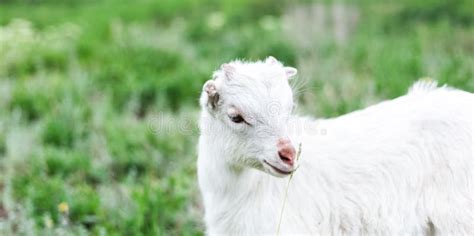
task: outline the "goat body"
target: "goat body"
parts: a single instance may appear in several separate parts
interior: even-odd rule
[[[288,122],[288,134],[294,144],[302,144],[299,166],[290,183],[286,205],[282,218],[280,234],[285,235],[305,234],[320,235],[334,234],[339,235],[368,234],[389,235],[424,235],[431,232],[442,235],[470,235],[474,234],[473,159],[473,130],[474,96],[470,93],[444,87],[439,89],[419,81],[407,95],[332,119],[315,119],[292,116]],[[226,123],[207,109],[203,109],[200,119],[201,134],[199,142],[198,175],[201,192],[204,201],[206,226],[208,235],[276,235],[288,178],[277,178],[255,168],[248,168],[247,162],[233,161],[239,147],[244,141],[235,141],[235,130],[230,129]]]

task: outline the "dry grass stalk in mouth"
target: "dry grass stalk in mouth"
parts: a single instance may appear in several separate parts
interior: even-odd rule
[[[283,214],[286,203],[288,192],[291,180],[295,171],[299,168],[299,164],[296,169],[290,175],[287,186],[286,187],[282,205],[282,208],[280,214],[277,230],[277,236],[281,235],[280,234],[280,229],[283,216]],[[300,143],[298,147],[298,150],[296,158],[298,164],[302,149],[302,143]]]

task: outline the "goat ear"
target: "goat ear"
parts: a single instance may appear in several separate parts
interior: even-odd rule
[[[278,63],[278,61],[275,57],[271,56],[269,56],[265,59],[265,63],[268,64],[274,64]]]
[[[207,105],[213,109],[215,109],[219,100],[219,94],[217,91],[217,87],[214,80],[209,80],[204,84],[203,89],[207,94],[208,98]]]
[[[224,73],[226,78],[230,79],[231,78],[232,78],[235,72],[235,67],[228,63],[221,65],[221,69]]]
[[[292,67],[284,67],[285,73],[286,74],[288,79],[290,79],[297,74],[297,69]]]

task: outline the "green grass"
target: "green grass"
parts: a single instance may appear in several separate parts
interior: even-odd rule
[[[272,55],[287,64],[298,67],[300,74],[294,82],[301,112],[323,117],[340,115],[380,101],[402,95],[413,82],[422,77],[432,77],[440,82],[472,92],[474,88],[474,23],[471,1],[399,1],[395,2],[361,1],[356,5],[348,4],[346,15],[354,15],[355,19],[342,21],[349,31],[344,39],[337,35],[332,10],[336,5],[329,1],[313,1],[187,0],[139,1],[111,0],[8,0],[0,4],[0,195],[0,235],[47,235],[64,233],[74,235],[203,235],[202,211],[195,173],[198,101],[202,85],[220,64],[234,58],[259,59]],[[325,22],[314,35],[307,23],[292,19],[295,9],[310,9],[310,5],[323,9]],[[68,207],[67,212],[58,208],[65,203]]]

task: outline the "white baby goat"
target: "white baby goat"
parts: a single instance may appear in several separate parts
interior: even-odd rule
[[[298,72],[295,68],[285,67],[272,56],[263,61],[253,62],[234,61],[223,65],[204,86],[200,101],[201,107],[198,173],[200,188],[204,202],[206,230],[209,235],[276,235],[287,181],[289,174],[295,171],[290,186],[280,232],[285,235],[305,234],[318,235],[422,235],[435,233],[441,235],[474,235],[473,170],[473,94],[423,82],[416,83],[407,95],[336,118],[312,120],[291,115],[293,107],[292,92],[287,80]],[[295,148],[302,143],[302,152],[298,164],[295,159]]]

